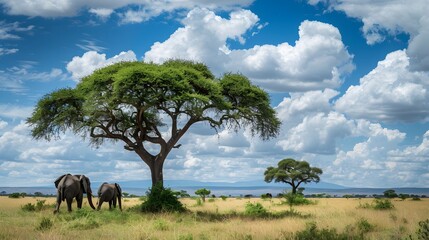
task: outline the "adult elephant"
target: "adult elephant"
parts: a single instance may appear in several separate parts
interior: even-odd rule
[[[116,208],[116,204],[118,200],[120,210],[122,211],[121,200],[122,195],[122,191],[118,183],[110,184],[106,183],[108,182],[104,182],[100,187],[98,191],[98,205],[97,210],[100,210],[101,206],[103,202],[109,202],[109,209],[112,209],[112,204],[114,208]]]
[[[92,209],[96,209],[95,208],[92,202],[92,191],[90,186],[90,182],[89,178],[84,175],[76,175],[66,174],[57,178],[54,183],[57,189],[57,196],[56,207],[53,213],[58,213],[62,201],[66,200],[68,211],[71,212],[72,210],[71,205],[74,197],[76,198],[77,206],[79,209],[82,207],[83,195],[85,193],[87,194],[88,202]]]

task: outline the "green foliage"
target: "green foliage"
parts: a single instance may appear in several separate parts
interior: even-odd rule
[[[7,196],[10,198],[20,198],[25,196],[21,195],[21,193],[15,192],[16,193],[12,193]]]
[[[288,193],[283,193],[282,196],[283,197],[287,200],[286,201],[285,203],[289,205],[292,210],[293,205],[294,206],[299,205],[308,205],[313,203],[313,202],[305,198],[303,195],[299,194],[295,194],[291,192],[286,192]]]
[[[372,203],[363,203],[365,204],[359,203],[359,204],[358,208],[373,209],[380,210],[386,210],[393,209],[394,207],[394,206],[390,199],[374,199]]]
[[[224,202],[228,197],[224,195],[221,195],[220,197]]]
[[[195,191],[195,194],[201,197],[203,201],[204,203],[205,201],[206,196],[210,195],[211,191],[207,189],[203,188],[201,189],[199,189]]]
[[[394,198],[398,197],[398,195],[395,191],[394,189],[389,189],[385,191],[384,190],[383,194],[385,197],[390,198]]]
[[[174,194],[178,197],[183,198],[190,197],[190,195],[186,192],[188,191],[182,190],[178,191],[174,191]]]
[[[279,161],[277,167],[268,167],[264,173],[266,183],[274,181],[277,182],[282,182],[291,185],[292,189],[292,193],[296,193],[301,183],[318,182],[320,181],[320,175],[324,172],[319,168],[315,167],[311,167],[309,163],[305,161],[299,161],[289,158]]]
[[[393,203],[388,199],[375,199],[374,202],[373,208],[379,210],[384,210],[393,209],[394,207]]]
[[[161,219],[157,219],[156,221],[155,219],[154,225],[154,229],[160,231],[165,231],[169,229],[169,227],[166,221],[165,221]]]
[[[268,212],[263,206],[263,205],[259,203],[255,203],[247,202],[245,206],[245,209],[244,214],[250,216],[254,216],[258,217],[263,216],[267,216]]]
[[[144,212],[182,212],[186,211],[186,210],[182,203],[178,199],[174,193],[170,188],[165,188],[160,184],[158,184],[153,187],[147,192],[147,200],[141,204],[141,210]]]
[[[28,203],[24,205],[20,208],[24,211],[26,211],[31,212],[36,211],[35,205],[31,203]]]
[[[375,226],[369,223],[367,219],[361,218],[357,223],[357,227],[359,231],[360,234],[364,234],[369,232],[373,230],[374,230]]]
[[[298,240],[347,240],[352,239],[357,240],[361,240],[365,239],[362,234],[356,234],[352,231],[346,231],[342,233],[338,233],[336,229],[334,228],[329,229],[325,228],[321,229],[318,228],[315,222],[309,222],[311,223],[307,223],[306,227],[304,230],[296,232],[294,235],[293,239]]]
[[[53,226],[53,222],[48,218],[47,217],[43,217],[40,222],[38,226],[37,225],[36,230],[43,231],[48,230]]]
[[[429,239],[429,219],[424,220],[426,221],[420,221],[419,224],[419,228],[416,233],[419,240]]]
[[[46,200],[36,200],[36,204],[28,203],[20,207],[24,211],[32,212],[35,211],[40,211],[46,208],[48,206],[46,205],[45,204]]]
[[[410,194],[403,194],[401,193],[397,196],[403,200],[408,199],[406,198],[410,198]]]

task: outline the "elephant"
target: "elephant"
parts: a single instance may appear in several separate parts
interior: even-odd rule
[[[109,209],[112,209],[112,203],[114,208],[116,208],[116,204],[118,200],[120,210],[122,211],[122,203],[121,205],[122,192],[121,188],[118,183],[110,184],[106,182],[104,182],[100,187],[98,191],[98,205],[97,210],[100,210],[101,206],[103,202],[109,202]]]
[[[72,205],[73,198],[76,198],[77,206],[80,209],[82,206],[83,197],[83,193],[87,193],[88,202],[92,209],[96,209],[95,208],[92,201],[92,191],[90,186],[90,182],[89,178],[84,175],[78,175],[64,174],[56,179],[54,183],[57,190],[57,195],[56,206],[54,212],[54,214],[59,212],[59,209],[62,201],[66,200],[67,204],[68,212],[72,211],[71,205]]]

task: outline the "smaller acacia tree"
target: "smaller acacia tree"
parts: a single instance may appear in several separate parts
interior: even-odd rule
[[[201,189],[199,189],[195,191],[195,194],[200,196],[202,199],[204,203],[205,201],[205,197],[210,195],[211,191],[207,189],[203,188]]]
[[[320,181],[320,175],[324,172],[319,168],[315,167],[311,167],[309,163],[305,161],[299,161],[289,158],[281,160],[278,164],[278,167],[268,167],[264,173],[266,182],[272,182],[273,180],[276,182],[282,182],[291,185],[292,189],[292,194],[296,194],[299,186],[303,183],[316,182],[316,183]]]

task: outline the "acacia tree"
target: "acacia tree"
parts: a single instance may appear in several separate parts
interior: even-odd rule
[[[36,139],[56,139],[68,129],[85,138],[89,136],[92,144],[98,147],[107,140],[122,141],[126,150],[135,152],[150,168],[153,186],[163,183],[163,165],[171,149],[180,147],[179,141],[192,125],[201,122],[205,122],[216,131],[223,128],[238,129],[249,126],[253,135],[258,134],[264,141],[278,135],[280,123],[270,103],[268,94],[257,86],[251,84],[245,76],[238,74],[226,74],[217,80],[204,64],[180,60],[172,60],[161,64],[138,62],[122,62],[98,70],[81,80],[75,88],[66,88],[49,93],[39,100],[31,117],[26,120],[32,128],[32,136]],[[155,154],[148,150],[156,144],[159,150]]]
[[[282,182],[291,185],[292,189],[292,194],[296,194],[297,190],[301,183],[318,182],[320,181],[320,175],[324,172],[319,168],[315,167],[311,167],[309,163],[305,161],[299,161],[289,158],[282,160],[278,162],[278,167],[268,167],[264,173],[266,182],[272,182],[273,180],[276,182]]]

